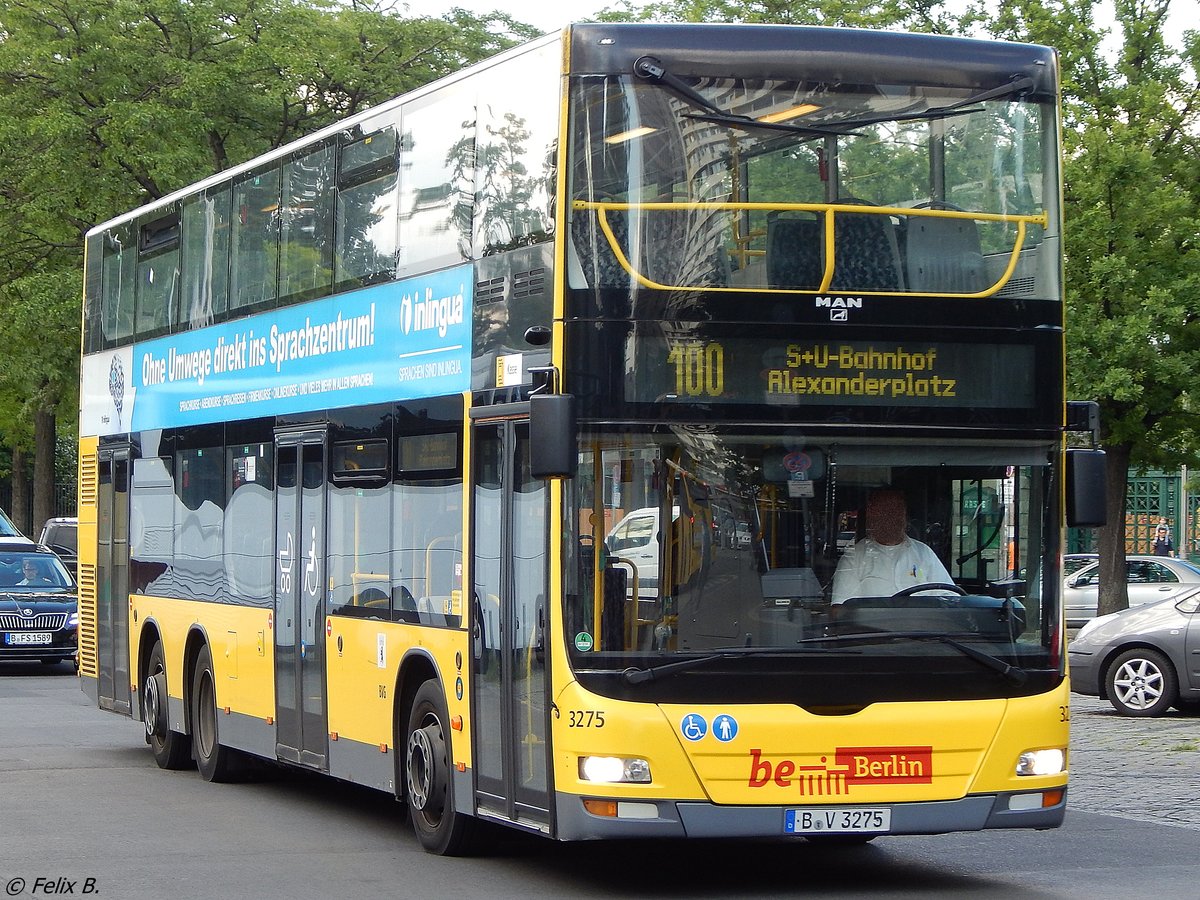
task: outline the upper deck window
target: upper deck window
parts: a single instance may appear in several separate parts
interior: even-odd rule
[[[230,308],[240,310],[272,305],[278,293],[280,202],[280,171],[274,167],[239,180],[233,187],[232,275],[231,279]]]
[[[662,85],[630,76],[577,78],[572,87],[572,241],[586,284],[616,287],[763,289],[933,295],[1006,296],[1058,298],[1057,171],[1053,109],[1012,95],[974,101],[969,92],[910,85],[863,85],[709,78],[685,80],[706,105]]]
[[[390,124],[376,130],[355,129],[344,134],[340,148],[336,224],[335,284],[338,289],[347,289],[394,277],[398,248],[398,144],[396,127]]]

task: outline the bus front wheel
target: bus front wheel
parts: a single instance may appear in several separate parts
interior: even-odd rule
[[[427,680],[417,690],[409,715],[405,748],[405,774],[406,798],[416,836],[425,850],[439,855],[456,856],[471,852],[477,824],[473,818],[455,811],[452,775],[453,770],[447,731],[448,720],[440,686],[436,680]]]
[[[150,746],[157,764],[161,769],[174,770],[189,768],[192,764],[190,739],[187,735],[170,730],[167,709],[168,700],[167,683],[165,672],[165,655],[161,641],[156,641],[150,655],[142,695],[142,714],[146,735],[146,741]]]

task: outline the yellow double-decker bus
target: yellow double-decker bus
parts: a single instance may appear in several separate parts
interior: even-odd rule
[[[282,762],[395,794],[430,852],[461,853],[478,840],[481,819],[558,839],[783,836],[861,842],[879,835],[1058,826],[1067,800],[1068,693],[1060,587],[1063,522],[1090,520],[1095,455],[1067,450],[1056,56],[1043,46],[800,26],[576,25],[401,97],[96,227],[87,235],[81,405],[79,548],[82,689],[97,706],[141,721],[158,765],[225,781],[251,758]]]

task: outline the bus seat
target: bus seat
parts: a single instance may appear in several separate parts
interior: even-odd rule
[[[355,605],[372,608],[381,608],[386,609],[389,603],[389,599],[388,594],[379,588],[372,587],[362,590],[355,599]]]
[[[822,239],[820,223],[816,219],[773,216],[768,221],[766,259],[768,282],[769,287],[814,290],[820,285],[823,273],[822,254]]]
[[[835,245],[835,264],[831,288],[838,290],[884,291],[904,289],[897,237],[891,218],[885,215],[847,213],[836,213],[834,225]],[[855,198],[836,200],[840,204],[873,205]]]
[[[408,587],[401,585],[393,589],[393,616],[396,621],[417,624],[420,620],[416,599]]]
[[[944,293],[973,293],[985,290],[987,286],[977,224],[971,220],[910,216],[907,227],[906,259],[909,290],[914,291]]]

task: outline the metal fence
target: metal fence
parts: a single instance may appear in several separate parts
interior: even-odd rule
[[[53,510],[53,516],[75,516],[77,512],[77,487],[73,481],[69,483],[61,483],[56,485]],[[12,506],[12,486],[10,481],[5,480],[0,483],[0,508],[11,514]],[[30,509],[32,507],[32,489],[30,495],[26,498]]]

